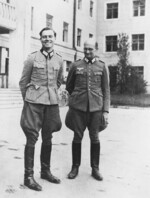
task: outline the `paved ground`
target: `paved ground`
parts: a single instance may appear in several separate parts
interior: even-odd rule
[[[73,134],[63,125],[62,131],[54,134],[52,160],[52,172],[57,176],[61,178],[62,182],[60,185],[52,184],[40,179],[39,175],[40,167],[40,163],[39,159],[41,139],[40,138],[36,146],[35,167],[35,178],[43,187],[43,192],[38,192],[27,189],[23,185],[23,162],[24,164],[23,153],[25,142],[25,138],[19,126],[19,122],[21,111],[21,109],[0,109],[0,197],[3,198],[51,198],[100,198],[150,198],[150,137],[150,109],[110,109],[110,123],[108,128],[100,134],[101,140],[101,171],[104,177],[104,182],[98,182],[91,177],[89,140],[87,131],[86,130],[82,148],[82,163],[79,175],[75,180],[68,180],[66,176],[71,167],[71,143]],[[67,109],[67,107],[62,107],[61,112],[62,122],[64,120]]]

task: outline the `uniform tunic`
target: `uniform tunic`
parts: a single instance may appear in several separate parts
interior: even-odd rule
[[[46,56],[41,52],[43,51],[37,51],[39,52],[32,53],[27,59],[24,64],[24,67],[21,79],[19,83],[21,92],[24,100],[30,102],[30,103],[43,104],[49,105],[58,104],[58,95],[57,90],[60,86],[62,81],[63,66],[63,62],[61,56],[54,52],[53,51],[50,55],[51,57],[48,56],[46,59]]]
[[[95,58],[90,63],[86,58],[78,61],[73,64],[68,75],[67,83],[66,85],[66,89],[69,93],[70,94],[69,101],[69,107],[80,110],[85,112],[89,109],[90,112],[99,111],[108,112],[109,110],[110,96],[109,81],[109,77],[108,70],[105,65],[104,62],[100,61]]]
[[[42,136],[43,144],[51,144],[52,133],[60,130],[61,126],[62,126],[60,117],[59,113],[58,100],[58,91],[57,91],[61,84],[62,80],[63,66],[63,62],[61,56],[54,52],[48,53],[42,50],[41,50],[34,53],[30,54],[24,64],[24,70],[23,68],[22,76],[19,83],[22,96],[24,100],[24,105],[21,117],[21,126],[27,138],[27,144],[33,147],[38,138],[40,129],[42,129]]]

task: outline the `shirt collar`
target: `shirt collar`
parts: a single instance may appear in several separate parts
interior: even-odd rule
[[[95,56],[92,60],[90,60],[85,57],[84,59],[86,63],[90,63],[93,64],[96,60]]]
[[[41,48],[41,53],[46,57],[47,57],[51,58],[54,54],[54,51],[49,52],[49,53],[46,51],[42,49]]]

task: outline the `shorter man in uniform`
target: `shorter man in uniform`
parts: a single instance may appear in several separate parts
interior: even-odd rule
[[[100,145],[99,132],[103,130],[107,127],[108,121],[108,116],[110,99],[109,78],[108,70],[103,62],[98,59],[95,55],[95,42],[93,38],[89,38],[84,44],[84,52],[85,56],[83,60],[80,60],[73,63],[71,67],[67,78],[66,89],[69,93],[69,109],[66,116],[66,126],[74,132],[74,137],[72,143],[72,167],[71,171],[68,175],[68,179],[74,179],[78,174],[79,167],[81,162],[81,148],[82,140],[86,127],[88,127],[91,144],[90,153],[90,157],[92,172],[92,176],[97,180],[103,180],[103,178],[99,171]]]
[[[38,51],[29,55],[27,59],[24,64],[24,67],[21,79],[19,83],[22,96],[24,101],[24,105],[21,118],[21,126],[23,130],[26,137],[26,141],[24,157],[25,163],[24,185],[25,185],[29,188],[37,191],[41,191],[42,187],[35,181],[33,176],[34,160],[34,155],[35,145],[38,139],[40,129],[42,134],[41,157],[40,155],[41,163],[41,178],[53,183],[60,183],[59,179],[51,174],[50,167],[51,156],[52,146],[52,133],[60,130],[62,125],[59,112],[58,99],[58,88],[60,87],[62,80],[63,66],[63,62],[61,56],[56,53],[53,49],[56,37],[56,34],[54,30],[50,28],[43,28],[40,33],[40,39],[42,44],[42,48]]]

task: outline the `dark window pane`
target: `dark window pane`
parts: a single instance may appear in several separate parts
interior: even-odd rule
[[[132,15],[137,16],[138,16],[138,10],[134,10],[134,14]]]
[[[144,34],[140,34],[139,37],[140,40],[144,40]]]
[[[144,50],[144,45],[145,44],[141,43],[139,45],[139,50]]]
[[[135,51],[138,49],[138,45],[135,43],[133,43],[132,46],[132,50]]]

